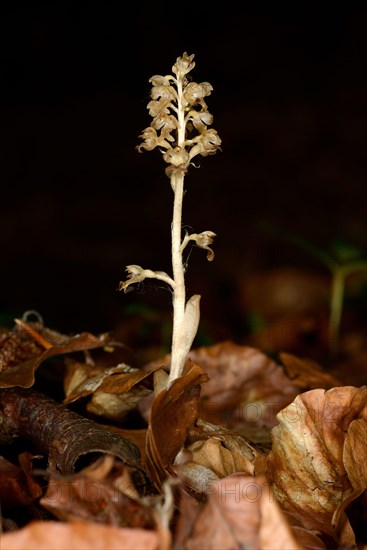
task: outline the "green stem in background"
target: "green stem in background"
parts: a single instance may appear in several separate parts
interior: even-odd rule
[[[256,226],[265,231],[295,245],[299,248],[302,249],[314,257],[318,258],[323,265],[329,270],[332,278],[331,283],[330,302],[329,325],[329,347],[332,357],[336,357],[339,351],[340,338],[340,334],[345,294],[345,287],[348,276],[359,271],[367,271],[367,260],[362,259],[354,260],[344,263],[334,258],[331,254],[296,234],[290,235],[283,232],[264,221],[257,221]]]
[[[359,271],[367,270],[367,261],[363,260],[359,260],[345,265],[339,265],[334,262],[328,266],[332,274],[330,306],[329,327],[330,350],[333,357],[336,357],[339,351],[340,331],[344,301],[346,279],[350,275]]]
[[[333,275],[331,285],[330,311],[329,320],[329,346],[331,354],[334,358],[338,355],[339,348],[340,328],[341,324],[343,306],[345,289],[345,277],[343,271],[336,269]]]

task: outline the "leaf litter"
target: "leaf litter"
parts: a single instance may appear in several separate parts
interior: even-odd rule
[[[21,342],[18,355],[5,345],[0,376],[2,425],[0,431],[3,452],[0,458],[2,533],[1,548],[51,548],[57,533],[64,533],[57,548],[172,548],[176,549],[227,548],[301,548],[362,547],[356,536],[361,530],[355,519],[355,501],[366,509],[365,493],[367,481],[367,391],[365,386],[344,385],[341,379],[312,359],[281,351],[276,358],[250,345],[240,345],[228,340],[191,350],[183,376],[166,388],[165,383],[170,363],[169,354],[136,368],[113,356],[113,337],[87,334],[51,339],[52,331],[23,323],[3,333],[3,342]],[[24,415],[28,407],[38,407],[37,416],[57,414],[55,422],[63,417],[65,437],[42,439],[39,434],[28,435]],[[43,367],[40,379],[56,369],[63,387],[63,398],[57,400],[38,391],[37,374]],[[86,422],[81,437],[72,437],[67,428],[69,421],[74,432],[79,421]],[[61,455],[71,457],[68,464],[56,455],[61,445]],[[117,438],[124,451],[109,440],[110,435]],[[89,430],[93,433],[94,448],[90,447]],[[117,398],[109,407],[110,396]],[[39,423],[32,429],[42,431]],[[102,444],[106,433],[108,444]]]

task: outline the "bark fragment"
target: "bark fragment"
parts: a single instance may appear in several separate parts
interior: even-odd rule
[[[97,423],[74,412],[38,391],[16,387],[0,390],[0,443],[8,442],[17,437],[30,441],[38,450],[48,455],[48,466],[51,471],[58,471],[63,474],[72,473],[78,470],[78,462],[82,462],[102,454],[112,454],[121,459],[124,463],[137,469],[143,474],[140,464],[140,451],[136,445],[116,433],[110,432]]]

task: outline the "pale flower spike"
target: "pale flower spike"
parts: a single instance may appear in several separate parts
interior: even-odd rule
[[[142,143],[137,146],[137,151],[159,149],[167,166],[165,171],[170,180],[174,195],[173,216],[171,228],[171,246],[173,278],[164,272],[144,269],[136,265],[129,265],[126,269],[128,276],[127,281],[120,283],[119,290],[127,291],[128,287],[147,278],[155,278],[167,283],[173,291],[173,326],[171,356],[171,366],[168,384],[172,383],[178,377],[182,376],[187,357],[197,332],[200,318],[200,295],[193,295],[186,303],[186,294],[184,274],[183,250],[191,240],[199,247],[207,250],[207,258],[210,262],[214,257],[214,252],[210,247],[216,234],[211,231],[182,235],[182,210],[184,187],[184,177],[194,157],[200,155],[204,157],[215,154],[220,148],[221,140],[216,131],[208,128],[212,123],[213,117],[209,112],[204,98],[210,95],[213,89],[208,82],[197,83],[189,80],[186,75],[195,67],[194,54],[189,55],[185,52],[178,58],[172,68],[173,75],[160,76],[156,75],[148,80],[152,84],[151,97],[147,107],[153,120],[140,136]]]

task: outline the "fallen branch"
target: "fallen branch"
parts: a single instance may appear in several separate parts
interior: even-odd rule
[[[53,472],[57,471],[63,474],[72,473],[79,470],[95,458],[105,454],[114,455],[120,459],[128,466],[132,467],[146,479],[145,473],[140,465],[140,451],[135,444],[115,433],[110,432],[92,420],[83,417],[41,393],[37,391],[16,387],[0,390],[0,443],[7,443],[16,438],[22,438],[32,443],[36,450],[48,454],[48,469]]]

